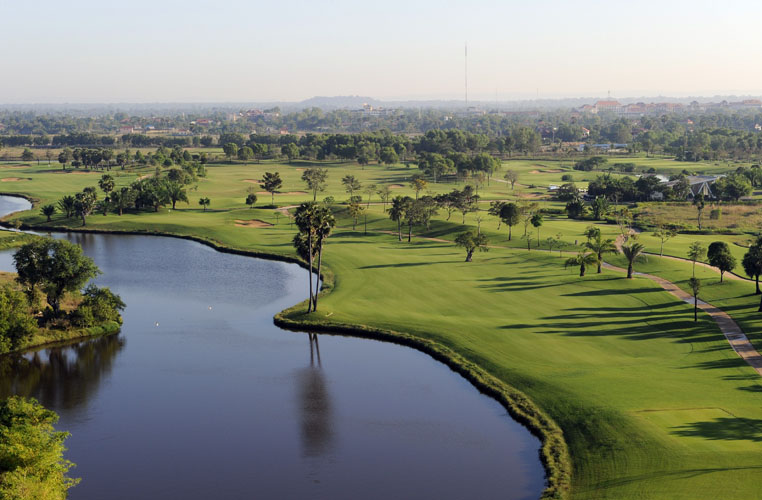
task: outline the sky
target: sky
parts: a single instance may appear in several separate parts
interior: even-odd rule
[[[468,44],[468,93],[472,100],[499,100],[599,96],[625,97],[658,96],[762,95],[762,2],[747,0],[712,1],[696,0],[589,1],[387,0],[382,2],[298,0],[276,1],[137,0],[117,2],[98,0],[0,0],[0,103],[219,102],[299,101],[314,96],[361,95],[387,100],[464,99],[464,47]]]

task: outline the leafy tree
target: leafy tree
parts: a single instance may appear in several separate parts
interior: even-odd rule
[[[82,226],[86,226],[86,217],[92,213],[95,207],[95,203],[97,198],[95,188],[89,187],[83,189],[83,191],[75,194],[75,202],[74,207],[76,214],[82,218]]]
[[[473,253],[477,250],[482,251],[487,251],[490,249],[487,247],[488,239],[484,233],[476,233],[472,231],[468,231],[458,235],[455,239],[455,244],[462,247],[466,250],[467,254],[465,262],[472,262]]]
[[[2,479],[0,486],[0,497],[9,500],[65,500],[69,489],[80,481],[66,476],[74,464],[63,458],[65,440],[69,437],[69,433],[56,431],[54,425],[58,420],[58,416],[52,411],[46,409],[34,399],[27,399],[17,396],[12,396],[0,403],[0,472]]]
[[[433,178],[436,184],[441,176],[454,172],[454,166],[453,161],[445,157],[438,153],[423,153],[418,160],[418,168]]]
[[[552,252],[554,247],[559,247],[559,257],[563,254],[561,253],[562,245],[562,234],[558,232],[555,236],[546,238],[546,243],[548,247],[548,252]]]
[[[597,231],[590,236],[585,244],[585,247],[595,254],[598,260],[597,265],[597,273],[601,273],[602,269],[603,255],[606,253],[616,253],[617,249],[613,239],[603,239],[599,229],[592,226]]]
[[[480,197],[476,194],[472,186],[468,185],[458,192],[453,192],[456,196],[455,205],[462,215],[462,224],[465,224],[465,220],[467,213],[478,211],[478,201]]]
[[[64,171],[65,169],[66,171],[66,164],[70,162],[72,159],[72,153],[71,149],[67,148],[65,148],[59,153],[58,157],[58,161],[62,166]]]
[[[389,185],[383,185],[377,189],[376,194],[378,194],[382,201],[383,202],[384,212],[386,212],[386,206],[391,196],[391,189]]]
[[[669,226],[661,224],[652,235],[660,240],[660,256],[663,256],[663,247],[665,242],[677,235],[677,230],[673,226]]]
[[[210,199],[207,197],[201,197],[197,203],[203,207],[203,211],[206,211],[206,209],[210,204]]]
[[[555,193],[555,198],[559,201],[568,202],[577,201],[581,201],[580,197],[579,190],[573,182],[569,182],[561,185]]]
[[[371,201],[372,195],[376,192],[376,188],[377,188],[376,184],[368,184],[370,185],[366,185],[365,189],[363,191],[367,196],[367,207],[369,210],[369,208]],[[366,212],[366,216],[367,218],[367,214]]]
[[[84,255],[80,246],[64,240],[41,239],[24,245],[15,253],[13,258],[17,273],[17,281],[25,287],[29,297],[34,297],[35,289],[39,286],[46,296],[48,303],[52,309],[54,316],[58,316],[60,312],[60,303],[65,293],[77,291],[88,281],[101,272],[91,259]]]
[[[532,216],[531,220],[531,224],[537,229],[538,243],[538,248],[540,244],[540,227],[542,226],[543,222],[543,218],[542,214],[538,213],[536,213]]]
[[[696,322],[698,321],[698,317],[697,313],[698,309],[698,303],[699,293],[701,286],[701,281],[694,276],[689,279],[689,286],[691,289],[692,294],[694,298],[694,321]]]
[[[224,153],[230,162],[238,154],[239,145],[233,142],[229,142],[223,145],[223,151]]]
[[[323,191],[325,187],[327,175],[327,170],[320,168],[311,168],[304,171],[301,177],[313,194],[313,203],[316,199],[317,191]]]
[[[123,211],[134,202],[135,195],[131,189],[123,186],[120,190],[111,192],[108,197],[112,206],[117,212],[119,216],[123,215]]]
[[[695,278],[695,266],[696,262],[702,259],[706,254],[706,248],[702,246],[700,242],[696,241],[689,246],[688,257],[692,262],[692,274]]]
[[[245,203],[251,208],[253,208],[254,204],[256,204],[257,200],[257,196],[253,193],[249,193],[246,198]]]
[[[35,157],[33,152],[29,149],[25,148],[22,153],[21,157],[22,161],[33,161]]]
[[[53,214],[54,215],[56,211],[56,207],[51,204],[50,204],[43,206],[41,209],[41,214],[46,216],[47,218],[47,222],[51,222],[51,218]]]
[[[355,230],[357,222],[359,218],[363,213],[365,209],[361,204],[361,198],[358,196],[352,196],[349,203],[348,210],[350,216],[353,220],[353,224],[352,229]]]
[[[174,210],[178,201],[181,201],[187,203],[188,205],[189,201],[186,191],[180,183],[171,181],[166,181],[163,186],[165,192],[172,204],[172,209]]]
[[[237,156],[239,160],[243,161],[247,161],[253,158],[254,154],[253,149],[247,146],[244,146],[237,151]]]
[[[300,153],[297,145],[293,143],[289,143],[281,147],[281,153],[286,156],[287,156],[290,163],[293,159],[298,157]]]
[[[498,200],[490,203],[490,207],[488,210],[488,214],[497,218],[498,220],[498,225],[497,230],[499,231],[502,221],[500,217],[501,210],[507,203],[503,201]]]
[[[749,249],[744,256],[742,261],[742,265],[746,274],[755,280],[756,289],[754,293],[760,295],[759,278],[762,273],[762,237],[758,237],[756,241],[749,247]]]
[[[633,242],[633,243],[622,245],[621,249],[622,253],[628,261],[627,276],[628,279],[631,279],[633,274],[633,265],[635,261],[640,259],[644,257],[642,254],[645,248],[644,245],[637,242]]]
[[[28,310],[27,300],[22,293],[13,289],[10,285],[6,284],[0,287],[0,354],[4,353],[17,349],[30,337],[35,333],[37,324],[35,320]]]
[[[67,195],[63,197],[58,201],[58,206],[61,211],[65,214],[66,218],[70,218],[75,212],[75,208],[76,200],[73,196]]]
[[[341,181],[350,197],[350,201],[354,196],[354,192],[362,188],[361,183],[352,175],[346,175]]]
[[[410,182],[410,187],[415,191],[416,195],[416,201],[419,196],[419,192],[423,190],[427,187],[427,181],[419,176],[413,176]]]
[[[509,242],[512,237],[512,227],[519,223],[521,214],[518,206],[515,203],[511,202],[505,204],[501,209],[500,214],[500,218],[504,224],[506,224],[509,228]]]
[[[697,210],[697,217],[698,229],[701,230],[702,228],[702,223],[701,225],[703,209],[705,208],[705,199],[704,194],[700,193],[694,196],[693,203]]]
[[[608,212],[610,204],[608,200],[603,196],[597,196],[591,204],[593,218],[596,220],[602,220]]]
[[[723,281],[724,273],[733,270],[736,266],[736,260],[731,254],[729,246],[725,242],[717,241],[710,244],[708,250],[707,255],[710,265],[716,267],[720,270],[721,278],[721,282]]]
[[[511,184],[511,189],[514,190],[514,186],[517,181],[518,181],[519,175],[517,171],[513,170],[507,170],[503,178]]]
[[[565,208],[567,215],[570,219],[576,219],[584,217],[585,213],[585,206],[581,200],[575,200],[568,203]]]
[[[598,262],[597,256],[593,253],[582,251],[576,255],[567,259],[565,263],[565,268],[579,266],[580,270],[580,277],[584,277],[586,271],[586,267],[594,264]]]
[[[283,183],[281,178],[279,172],[264,172],[262,179],[262,186],[265,190],[271,194],[271,205],[275,206],[274,205],[274,194],[281,188]]]
[[[396,151],[391,147],[383,147],[380,152],[379,158],[384,164],[389,165],[395,164],[399,162],[399,157]]]

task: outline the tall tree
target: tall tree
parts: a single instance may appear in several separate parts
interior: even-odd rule
[[[386,212],[386,207],[389,200],[391,196],[391,188],[387,185],[383,185],[377,189],[376,194],[378,194],[382,201],[383,205],[384,212]]]
[[[706,254],[706,248],[702,246],[700,242],[696,241],[689,246],[688,257],[692,262],[692,276],[695,277],[695,266],[696,262],[701,260]]]
[[[316,196],[318,191],[324,191],[327,177],[327,170],[320,168],[309,168],[303,172],[301,178],[307,185],[309,189],[313,194],[313,202],[316,201]]]
[[[300,232],[294,240],[294,244],[302,257],[309,263],[309,303],[307,313],[317,311],[318,299],[318,289],[321,270],[323,249],[325,241],[335,225],[335,219],[330,209],[324,205],[319,205],[314,202],[300,204],[295,213],[295,222]],[[318,260],[314,286],[313,282],[314,258]]]
[[[74,208],[77,215],[81,217],[82,222],[82,226],[86,226],[86,218],[93,212],[97,198],[95,187],[85,187],[82,192],[76,194]]]
[[[660,256],[663,256],[663,247],[665,242],[677,235],[677,230],[672,226],[660,224],[652,235],[660,240]]]
[[[351,200],[354,196],[354,192],[361,189],[362,186],[359,180],[358,180],[352,175],[347,175],[342,178],[342,181],[341,181],[345,188],[345,190],[349,195]]]
[[[43,206],[41,209],[41,214],[46,216],[47,218],[47,222],[51,222],[51,217],[55,214],[56,210],[55,206],[51,204],[50,204]]]
[[[701,230],[702,228],[702,214],[705,207],[705,198],[703,193],[698,193],[700,194],[695,195],[692,203],[696,207],[697,211],[697,219],[698,229]]]
[[[507,170],[503,178],[511,184],[511,189],[514,190],[514,186],[517,181],[519,177],[519,175],[517,171],[513,170]]]
[[[694,321],[697,322],[698,318],[697,312],[698,310],[698,303],[699,293],[701,286],[701,281],[694,276],[689,279],[689,286],[691,289],[692,294],[694,298]]]
[[[742,260],[742,265],[746,274],[755,280],[755,294],[761,294],[759,283],[759,278],[762,273],[762,237],[758,237],[756,241],[751,245]]]
[[[189,201],[186,191],[183,186],[178,182],[168,181],[164,183],[164,187],[166,194],[169,198],[172,204],[172,209],[175,210],[177,201],[181,201],[187,203],[188,205]]]
[[[542,226],[543,222],[543,218],[542,214],[538,213],[537,213],[532,216],[531,221],[532,224],[537,230],[538,248],[540,244],[540,227]]]
[[[401,231],[401,226],[407,209],[407,205],[411,203],[412,199],[408,197],[396,196],[392,201],[389,211],[389,218],[397,223],[398,227],[398,240],[402,242]]]

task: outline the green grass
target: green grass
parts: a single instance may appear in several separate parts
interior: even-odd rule
[[[645,279],[627,280],[612,271],[579,279],[576,269],[565,269],[559,255],[500,247],[475,256],[473,264],[463,262],[466,253],[451,244],[417,239],[411,244],[397,242],[396,236],[377,232],[397,229],[376,204],[369,211],[369,234],[354,230],[339,206],[339,226],[327,244],[325,260],[336,277],[331,292],[323,297],[314,320],[327,324],[359,324],[382,330],[399,331],[439,345],[528,396],[561,427],[572,457],[572,498],[739,498],[754,498],[762,486],[762,380],[734,354],[712,320],[703,314],[694,324],[691,307]],[[258,219],[276,223],[275,211],[245,208],[246,179],[257,179],[264,170],[279,170],[285,179],[284,191],[303,190],[298,165],[210,165],[209,175],[189,197],[210,196],[213,210],[205,212],[193,205],[172,211],[89,217],[90,230],[148,230],[191,235],[240,249],[293,256],[289,241],[295,231],[282,215],[276,225],[265,228],[235,227],[235,220]],[[705,281],[704,298],[729,311],[757,343],[762,335],[755,312],[758,302],[750,282],[714,284],[715,275],[704,269],[696,271]],[[17,177],[32,177],[31,181],[6,183],[2,186],[47,202],[97,181],[98,175],[57,174],[30,169]],[[416,169],[330,165],[328,194],[344,200],[339,178],[350,172],[365,182],[401,183]],[[690,264],[651,257],[635,269],[653,272],[684,285],[690,271]],[[559,232],[571,246],[589,223],[549,217],[541,229],[541,239]],[[496,230],[496,220],[486,217],[481,227],[495,245],[523,248],[522,228],[514,227],[514,240],[508,243],[506,229]],[[427,235],[451,240],[463,229],[458,213],[448,222],[438,218]],[[667,253],[680,254],[694,236],[678,237],[667,246]],[[285,206],[306,200],[307,195],[282,195],[275,202]],[[37,209],[20,216],[28,225],[45,224]],[[485,192],[496,198],[511,188],[495,181]],[[653,250],[659,241],[645,234],[639,237]],[[55,215],[54,225],[79,225]],[[600,225],[612,237],[619,231],[615,225]],[[136,172],[117,180],[126,183],[144,173]],[[455,185],[437,185],[435,191],[447,191]],[[469,214],[467,224],[475,225],[475,214]],[[397,192],[412,194],[406,186]]]

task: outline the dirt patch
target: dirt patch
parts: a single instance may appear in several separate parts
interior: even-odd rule
[[[5,169],[23,169],[28,168],[28,166],[22,165],[0,165],[0,168]]]
[[[305,169],[303,168],[297,168],[294,170],[299,171],[305,171]]]
[[[261,228],[273,226],[273,224],[257,219],[253,219],[251,220],[235,220],[235,226],[240,227],[246,227]]]
[[[260,180],[252,179],[244,179],[242,182],[250,183],[255,184],[261,184],[261,182]]]
[[[151,177],[152,174],[148,174],[140,176],[137,179],[138,181]]]
[[[404,185],[400,184],[392,184],[388,186],[390,187],[388,188],[393,189],[400,189],[404,188]]]
[[[522,199],[539,199],[544,197],[544,195],[543,194],[533,193],[519,193],[517,196]]]
[[[533,170],[528,173],[532,174],[538,174],[543,173],[539,170]]]
[[[301,191],[292,191],[290,192],[279,192],[275,193],[276,196],[289,195],[302,195],[307,194],[307,192]],[[260,191],[255,194],[259,195],[270,195],[270,193],[266,191]]]
[[[8,178],[4,178],[0,179],[0,182],[12,182],[25,181],[32,180],[28,178],[9,177]]]

